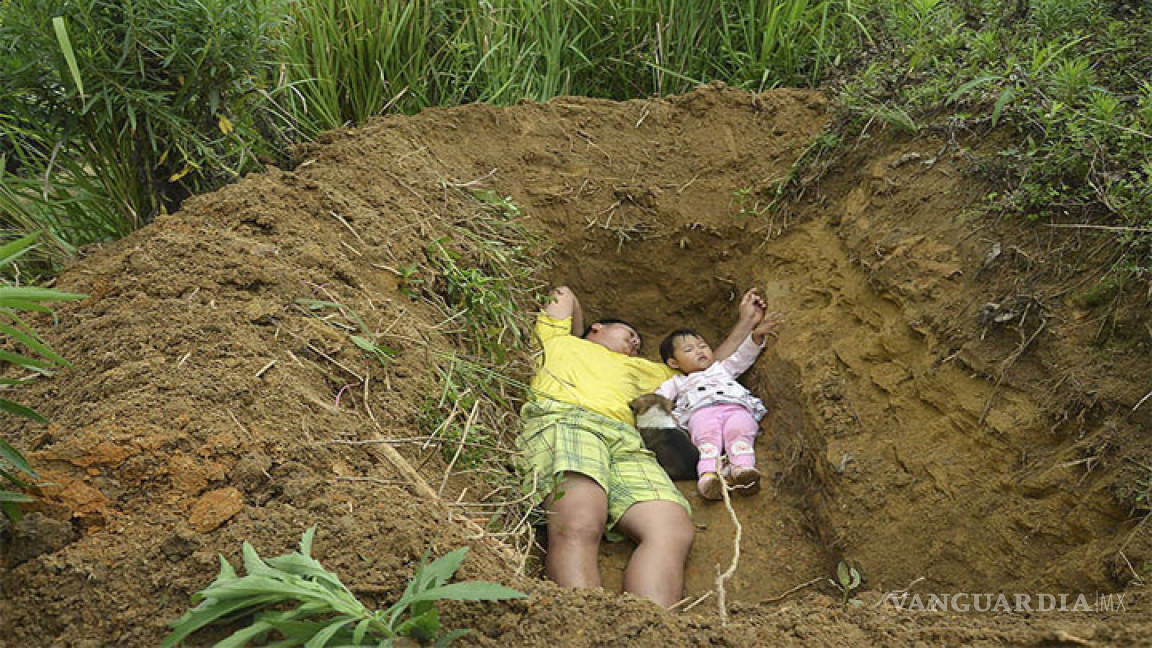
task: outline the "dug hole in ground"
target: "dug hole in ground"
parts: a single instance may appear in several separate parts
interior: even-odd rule
[[[59,307],[59,325],[41,327],[47,341],[76,366],[34,386],[23,400],[53,421],[51,427],[15,422],[14,441],[51,484],[22,527],[6,529],[0,575],[0,646],[154,646],[217,571],[217,553],[237,561],[244,540],[266,557],[292,551],[305,528],[318,524],[314,555],[371,606],[384,608],[399,595],[422,556],[472,546],[459,577],[501,582],[531,594],[519,602],[442,604],[444,627],[474,629],[461,643],[483,645],[1142,645],[1152,641],[1145,590],[1152,550],[1142,517],[1121,496],[1150,461],[1152,405],[1133,408],[1149,390],[1147,297],[1121,291],[1101,306],[1084,299],[1107,270],[1110,241],[1091,231],[1045,228],[978,214],[988,138],[961,133],[907,137],[873,129],[794,199],[767,209],[773,190],[826,124],[828,103],[818,92],[781,90],[758,95],[709,85],[684,96],[621,103],[572,97],[502,108],[476,105],[382,118],[361,129],[331,133],[304,152],[294,171],[270,170],[203,197],[119,242],[94,249],[63,273],[55,287],[91,298]],[[786,319],[779,341],[743,379],[770,407],[756,450],[765,488],[732,504],[743,527],[740,566],[726,583],[727,624],[707,595],[731,560],[735,528],[723,504],[702,501],[684,481],[698,530],[688,567],[686,611],[671,612],[617,592],[629,545],[603,546],[604,591],[569,591],[542,580],[532,553],[485,526],[484,480],[449,465],[453,459],[421,431],[445,359],[458,349],[461,326],[418,292],[435,288],[427,263],[429,242],[459,237],[475,210],[474,187],[509,197],[548,253],[535,285],[569,284],[592,317],[613,315],[638,324],[650,358],[664,333],[685,324],[718,341],[734,320],[740,293],[755,286]],[[918,593],[1086,594],[1091,612],[933,612],[895,609],[883,596],[901,590]],[[310,312],[300,299],[337,303],[357,314],[393,353],[386,363],[372,362],[326,311]],[[865,577],[852,606],[829,584],[843,560]],[[1102,610],[1097,594],[1123,595],[1123,609]],[[515,435],[515,412],[503,412],[505,442]]]

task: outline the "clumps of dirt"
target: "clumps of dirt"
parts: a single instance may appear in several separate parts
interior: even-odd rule
[[[266,556],[291,551],[306,528],[317,523],[316,557],[373,606],[395,600],[423,554],[473,547],[460,576],[503,582],[532,593],[524,602],[444,605],[446,626],[475,628],[471,641],[484,645],[601,645],[608,643],[828,645],[907,644],[1085,645],[1147,641],[1152,629],[1140,614],[966,615],[900,612],[883,603],[883,593],[915,585],[924,592],[1110,591],[1127,582],[1114,561],[1152,559],[1146,535],[1112,495],[1151,406],[1131,416],[1137,360],[1108,345],[1079,350],[1099,314],[1060,301],[1058,272],[1050,283],[1035,261],[1043,256],[1033,229],[968,214],[983,194],[966,147],[951,140],[882,138],[854,152],[787,211],[767,209],[775,188],[825,121],[826,101],[816,92],[782,90],[756,95],[712,85],[680,97],[618,103],[574,97],[500,108],[479,105],[382,118],[359,130],[334,132],[306,151],[294,171],[270,170],[188,204],[125,240],[92,251],[60,277],[58,287],[92,296],[59,309],[59,325],[42,327],[47,340],[76,366],[34,386],[25,399],[54,422],[48,429],[22,422],[11,435],[49,482],[37,512],[75,539],[17,563],[9,555],[0,577],[0,645],[154,645],[216,571],[216,553],[235,559],[244,540]],[[717,340],[731,324],[740,292],[756,285],[789,322],[777,345],[745,378],[770,406],[757,456],[768,482],[759,494],[734,502],[746,532],[740,570],[727,586],[731,621],[722,626],[706,593],[731,553],[732,526],[723,510],[696,497],[685,483],[699,531],[690,561],[686,595],[702,603],[679,614],[615,593],[628,546],[604,545],[605,591],[565,591],[537,578],[468,506],[484,489],[469,474],[455,475],[438,495],[447,463],[421,430],[437,367],[460,341],[452,314],[420,295],[436,283],[426,246],[477,214],[463,189],[480,186],[512,197],[533,230],[553,244],[548,282],[572,285],[590,314],[622,316],[640,326],[649,355],[664,332],[686,324]],[[827,581],[842,558],[863,571],[865,608],[844,607]],[[348,341],[353,311],[397,354],[383,364]],[[1148,604],[1130,589],[1129,605],[1144,611]],[[526,367],[526,348],[509,365]],[[985,264],[994,242],[1002,253]]]

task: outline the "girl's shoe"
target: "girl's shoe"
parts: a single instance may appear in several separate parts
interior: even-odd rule
[[[704,499],[713,500],[722,500],[722,484],[716,472],[708,472],[700,476],[697,486],[698,492]]]
[[[733,490],[745,496],[753,495],[759,492],[761,476],[758,470],[753,467],[744,467],[736,466],[731,468],[731,481]]]

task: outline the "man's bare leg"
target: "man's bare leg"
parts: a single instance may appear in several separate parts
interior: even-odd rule
[[[637,544],[624,574],[624,590],[667,607],[677,602],[683,593],[685,563],[694,537],[695,529],[687,512],[680,504],[668,501],[648,501],[634,504],[624,513],[618,524],[619,529],[630,536]]]
[[[548,549],[545,560],[545,569],[549,578],[561,586],[593,588],[600,586],[600,577],[597,563],[599,544],[607,518],[607,495],[601,486],[591,478],[579,473],[565,473],[560,480],[559,490],[562,494],[554,499],[550,497],[545,506],[549,512],[548,523]]]

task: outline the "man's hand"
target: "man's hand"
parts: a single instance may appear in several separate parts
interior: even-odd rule
[[[546,314],[553,319],[560,320],[571,318],[571,331],[573,335],[580,336],[583,332],[583,315],[581,306],[573,291],[566,286],[558,286],[551,293],[551,301],[545,305],[543,309]]]

